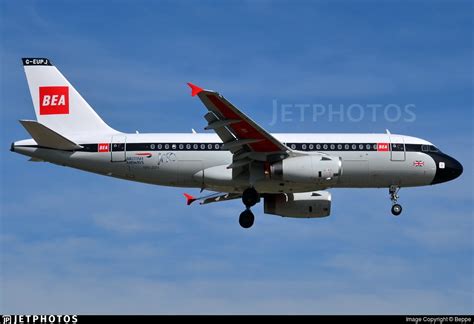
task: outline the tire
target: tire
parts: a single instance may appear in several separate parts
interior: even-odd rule
[[[397,216],[401,214],[402,210],[402,206],[398,204],[394,204],[391,209],[392,214],[395,216]]]
[[[242,197],[242,201],[247,208],[249,208],[255,205],[259,200],[259,195],[257,191],[253,188],[248,188],[243,192]]]
[[[240,226],[244,228],[251,228],[254,223],[254,217],[253,213],[249,210],[245,210],[240,214],[239,221]]]

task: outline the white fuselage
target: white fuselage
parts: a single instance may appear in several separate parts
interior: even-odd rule
[[[251,185],[262,193],[293,192],[304,192],[324,189],[330,187],[360,188],[397,186],[404,187],[431,185],[437,169],[436,161],[427,153],[421,150],[421,147],[433,147],[431,143],[415,137],[390,134],[272,134],[276,139],[284,143],[293,150],[307,152],[317,152],[340,158],[342,162],[342,171],[337,182],[332,184],[306,182],[302,183],[281,182],[270,177],[253,178],[251,174],[245,177],[239,177],[228,167],[232,162],[232,153],[221,149],[222,143],[218,136],[212,133],[190,134],[128,134],[118,133],[111,135],[71,137],[71,139],[85,148],[75,151],[65,151],[38,147],[33,139],[14,142],[11,150],[33,158],[96,173],[129,180],[165,186],[191,187],[228,192],[240,192]]]

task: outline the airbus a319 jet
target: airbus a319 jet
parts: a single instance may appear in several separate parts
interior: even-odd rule
[[[11,151],[31,157],[30,161],[45,161],[86,171],[127,180],[165,186],[196,188],[212,191],[210,195],[195,197],[185,193],[188,205],[198,200],[201,204],[222,202],[233,199],[241,199],[245,207],[238,220],[244,229],[253,226],[254,218],[251,208],[263,199],[264,213],[288,217],[309,218],[329,216],[331,211],[331,195],[327,190],[333,188],[388,188],[392,204],[391,213],[398,216],[403,210],[397,202],[399,188],[432,185],[452,180],[460,176],[464,168],[459,162],[441,151],[432,143],[416,137],[387,133],[375,134],[312,134],[305,133],[271,134],[251,119],[217,92],[203,89],[190,83],[191,95],[198,97],[207,109],[204,117],[207,122],[205,129],[214,132],[181,134],[175,133],[141,134],[120,132],[107,125],[52,63],[47,58],[22,58],[37,120],[19,120],[32,138],[11,143]]]

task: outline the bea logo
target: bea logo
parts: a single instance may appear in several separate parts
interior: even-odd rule
[[[109,144],[107,143],[99,143],[98,146],[98,152],[109,152]]]
[[[49,86],[45,87],[39,87],[40,113],[40,115],[67,114],[69,114],[69,92],[67,86]]]
[[[389,144],[387,143],[378,143],[377,146],[377,151],[389,151]]]

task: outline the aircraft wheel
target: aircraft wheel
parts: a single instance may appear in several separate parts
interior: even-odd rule
[[[242,195],[242,201],[247,208],[254,206],[259,200],[259,195],[255,188],[248,188],[246,189],[245,189]]]
[[[248,209],[247,209],[241,213],[239,219],[239,224],[244,228],[249,228],[253,225],[254,221],[254,216],[252,212]]]
[[[394,204],[391,209],[392,214],[395,216],[397,216],[401,214],[402,210],[402,206],[398,204]]]

